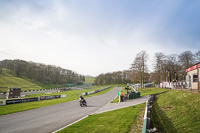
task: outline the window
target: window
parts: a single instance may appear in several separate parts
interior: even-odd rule
[[[198,74],[193,74],[193,82],[198,82]]]

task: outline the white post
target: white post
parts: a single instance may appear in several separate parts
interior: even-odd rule
[[[6,105],[6,100],[3,100],[3,105]]]

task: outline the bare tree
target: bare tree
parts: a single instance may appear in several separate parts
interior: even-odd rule
[[[196,63],[200,62],[200,50],[196,52],[195,55]]]
[[[179,61],[183,67],[183,69],[185,69],[189,67],[194,64],[194,59],[195,61],[194,55],[191,51],[186,51],[182,53],[178,56],[179,60]],[[198,55],[198,51],[197,53],[195,55]],[[200,50],[199,53],[200,55]]]
[[[160,81],[165,80],[165,74],[166,76],[165,72],[166,74],[165,69],[166,56],[162,53],[156,53],[155,56],[156,64],[154,64],[154,70],[153,79],[154,79],[156,84],[160,83]]]
[[[186,73],[185,70],[187,68],[194,64],[195,62],[195,55],[197,57],[196,59],[198,59],[198,51],[194,56],[194,54],[190,51],[186,51],[182,53],[178,56],[181,67],[179,77],[181,78],[178,78],[184,80],[185,78]],[[200,55],[200,50],[199,53]]]
[[[131,63],[131,69],[137,72],[136,74],[138,74],[140,79],[141,87],[144,88],[144,85],[145,73],[149,72],[148,71],[147,62],[148,56],[146,52],[147,51],[143,51],[139,52],[136,56],[136,57],[134,61],[132,65]]]
[[[177,59],[178,56],[176,54],[172,54],[172,55],[167,56],[166,69],[170,76],[169,78],[168,76],[168,81],[171,80],[169,81],[174,80],[178,80],[178,75],[182,74],[181,73],[182,68],[181,70],[181,65],[178,61],[178,57]]]

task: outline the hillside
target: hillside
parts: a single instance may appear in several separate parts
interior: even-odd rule
[[[8,87],[21,87],[23,91],[24,90],[38,89],[42,89],[42,87],[36,84],[31,82],[26,79],[21,78],[17,77],[14,76],[8,73],[8,70],[4,69],[3,70],[1,74],[0,72],[0,92],[6,92],[8,89]]]
[[[179,90],[172,90],[168,92],[157,96],[157,101],[154,102],[152,112],[151,121],[154,127],[157,127],[159,133],[160,132],[169,132],[173,133],[178,132],[183,132],[192,133],[199,132],[200,126],[200,94],[188,92],[186,92]]]
[[[88,76],[86,76],[85,79],[85,83],[94,83],[94,77]]]

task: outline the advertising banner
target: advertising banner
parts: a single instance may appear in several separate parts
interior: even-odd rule
[[[38,97],[34,97],[32,98],[27,98],[21,99],[23,103],[26,102],[38,101]]]
[[[47,96],[36,97],[30,98],[17,99],[3,100],[3,104],[1,101],[0,104],[1,105],[6,105],[10,104],[23,103],[37,101],[42,100],[55,99],[59,98],[66,97],[66,94],[62,95]]]
[[[38,101],[38,97],[33,97],[35,98],[30,98],[18,99],[6,100],[6,105],[9,104],[22,103],[36,101]]]
[[[62,96],[60,95],[56,95],[52,96],[42,96],[41,95],[40,100],[46,100],[59,98]]]

